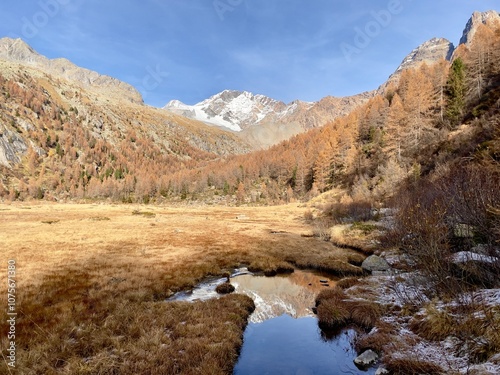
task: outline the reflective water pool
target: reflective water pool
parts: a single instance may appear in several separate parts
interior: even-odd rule
[[[355,333],[352,329],[335,332],[325,332],[318,328],[317,320],[312,311],[315,297],[322,289],[336,285],[336,280],[324,274],[298,270],[289,275],[270,277],[252,275],[245,269],[237,269],[231,276],[230,281],[235,287],[237,293],[247,294],[254,300],[256,308],[250,318],[244,334],[244,341],[239,360],[234,370],[234,375],[284,374],[282,375],[373,374],[377,371],[375,367],[362,372],[352,363],[357,354],[352,350],[351,342]],[[216,286],[226,281],[226,278],[214,278],[201,283],[192,290],[178,293],[168,300],[194,301],[220,297],[215,291]]]
[[[244,343],[239,360],[234,369],[234,375],[267,374],[271,375],[354,374],[374,374],[377,369],[370,369],[364,373],[352,363],[357,354],[352,350],[350,341],[355,333],[351,330],[345,330],[336,334],[326,334],[319,329],[316,318],[312,317],[305,317],[296,319],[286,314],[260,323],[249,323],[244,335]]]

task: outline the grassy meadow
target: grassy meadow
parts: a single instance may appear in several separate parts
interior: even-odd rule
[[[315,231],[304,217],[305,208],[295,204],[276,207],[183,207],[94,204],[0,204],[0,246],[2,253],[1,279],[7,280],[8,260],[16,260],[16,369],[9,368],[5,357],[0,364],[0,373],[45,374],[196,374],[230,374],[242,343],[242,335],[254,302],[246,296],[228,295],[216,300],[192,303],[179,302],[165,303],[164,299],[177,291],[191,287],[206,276],[221,275],[240,265],[271,274],[288,271],[292,266],[318,268],[342,275],[357,275],[361,269],[354,265],[361,255],[338,247],[311,235]],[[8,346],[7,334],[9,327],[3,314],[1,344],[4,353]],[[7,283],[2,283],[0,290],[0,304],[7,306]]]

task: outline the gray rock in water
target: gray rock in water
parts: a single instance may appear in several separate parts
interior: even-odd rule
[[[356,358],[354,359],[354,363],[358,366],[364,368],[368,367],[372,365],[378,361],[379,357],[377,353],[376,353],[372,350],[367,350],[360,355]]]
[[[380,271],[384,272],[389,270],[391,268],[390,267],[386,260],[376,255],[371,255],[371,256],[365,259],[362,264],[362,269],[371,272],[376,271]]]

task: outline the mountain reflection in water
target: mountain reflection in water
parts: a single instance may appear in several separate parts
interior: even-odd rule
[[[249,322],[244,334],[244,341],[239,359],[234,370],[234,375],[257,375],[267,374],[278,375],[374,374],[376,369],[372,368],[364,372],[355,367],[353,361],[356,355],[352,348],[351,343],[354,333],[353,329],[334,332],[325,332],[319,329],[317,321],[312,311],[316,295],[327,286],[333,287],[337,281],[329,276],[315,272],[297,270],[289,275],[270,277],[252,275],[245,269],[238,269],[232,274],[230,282],[235,286],[237,293],[247,294],[254,300],[256,308],[250,317]],[[221,297],[215,291],[216,286],[226,281],[226,278],[212,278],[204,281],[191,290],[179,292],[167,300],[174,301],[197,301]]]
[[[365,372],[358,369],[353,362],[356,355],[352,348],[351,343],[354,333],[353,329],[334,332],[324,332],[319,327],[311,309],[314,305],[315,296],[328,284],[332,288],[336,281],[325,275],[314,272],[297,270],[290,275],[271,277],[245,275],[232,278],[231,282],[236,288],[236,292],[249,295],[255,302],[256,308],[244,333],[244,341],[238,362],[234,370],[234,375],[270,374],[274,375],[345,374],[374,374],[376,369],[369,369]]]
[[[320,281],[327,281],[329,286],[335,286],[335,281],[328,277],[320,274],[306,271],[297,270],[290,275],[270,277],[247,275],[238,276],[231,279],[231,283],[235,286],[237,293],[245,294],[251,297],[255,301],[256,309],[250,318],[250,322],[255,323],[262,322],[266,320],[286,314],[292,317],[297,318],[309,316],[314,316],[311,309],[314,305],[315,296],[326,286]]]

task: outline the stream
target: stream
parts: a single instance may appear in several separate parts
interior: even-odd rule
[[[308,271],[298,270],[288,275],[269,277],[254,275],[243,268],[235,271],[231,276],[230,282],[236,287],[236,293],[246,294],[254,300],[256,308],[249,319],[249,323],[244,334],[244,340],[239,359],[234,370],[234,375],[265,374],[282,375],[363,374],[375,374],[376,367],[363,371],[357,368],[353,362],[356,354],[350,345],[355,334],[351,328],[335,332],[325,332],[318,327],[317,320],[311,309],[314,305],[315,296],[326,287],[335,285],[336,280],[324,274]],[[168,300],[183,301],[196,301],[220,297],[215,291],[216,286],[226,281],[225,277],[205,281],[199,284],[192,290],[175,294]]]

